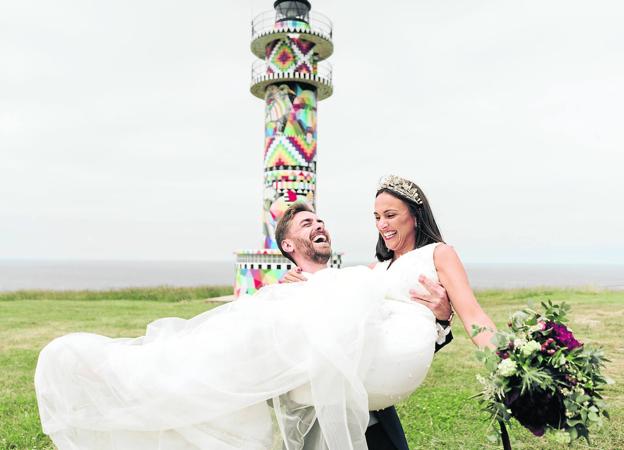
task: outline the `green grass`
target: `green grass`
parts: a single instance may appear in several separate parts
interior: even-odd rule
[[[54,449],[49,440],[41,431],[33,387],[33,374],[39,350],[54,337],[74,331],[91,331],[115,337],[142,335],[147,323],[157,318],[170,316],[191,317],[219,304],[206,299],[230,293],[232,288],[170,288],[134,289],[99,292],[90,291],[72,292],[25,291],[0,294],[0,449]],[[488,442],[486,416],[480,412],[477,401],[469,398],[480,389],[474,375],[483,371],[474,354],[474,348],[464,332],[459,320],[453,325],[455,341],[438,353],[424,385],[398,408],[411,449],[500,449],[500,445]],[[482,305],[499,327],[505,325],[509,313],[524,306],[528,300],[550,299],[554,301],[566,300],[573,306],[570,325],[583,342],[602,345],[611,361],[605,373],[616,382],[608,386],[605,393],[612,419],[603,429],[593,433],[593,449],[624,449],[624,391],[624,346],[619,335],[624,316],[624,292],[580,290],[512,290],[508,291],[484,291],[477,294]],[[559,448],[550,440],[536,438],[517,425],[510,430],[513,449],[548,449]],[[574,449],[589,448],[583,441],[572,445]]]
[[[25,290],[9,292],[0,292],[0,301],[33,300],[62,300],[83,301],[106,300],[140,300],[160,302],[178,302],[186,300],[198,300],[232,294],[232,288],[228,286],[173,287],[167,287],[139,288],[132,288],[113,290],[94,291],[90,290],[74,291]]]

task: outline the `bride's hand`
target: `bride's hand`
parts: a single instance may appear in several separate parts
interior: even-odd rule
[[[307,278],[302,274],[302,270],[300,268],[296,267],[288,271],[284,276],[279,282],[282,283],[289,283],[307,281]]]

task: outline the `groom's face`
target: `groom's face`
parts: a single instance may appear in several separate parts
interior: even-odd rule
[[[324,222],[313,213],[308,211],[303,211],[296,214],[289,228],[288,238],[284,240],[283,246],[292,256],[296,260],[303,258],[325,265],[331,256],[331,239],[329,233],[325,228]]]

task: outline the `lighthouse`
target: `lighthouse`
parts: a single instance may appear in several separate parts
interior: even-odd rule
[[[252,20],[252,32],[251,51],[258,59],[252,64],[250,92],[265,103],[263,160],[264,170],[262,193],[262,212],[263,248],[258,250],[243,250],[237,252],[235,291],[236,296],[246,293],[251,294],[264,285],[275,283],[292,267],[292,262],[282,256],[275,240],[275,227],[285,210],[294,202],[305,202],[316,210],[317,126],[317,104],[333,94],[332,69],[326,60],[333,53],[332,24],[327,17],[311,9],[311,3],[306,0],[276,0],[273,5],[274,9],[260,14]],[[330,265],[340,267],[341,254],[333,254]]]

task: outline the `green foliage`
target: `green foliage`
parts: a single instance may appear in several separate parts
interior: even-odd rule
[[[571,307],[570,305],[564,302],[560,304],[553,304],[550,299],[545,302],[541,302],[541,305],[544,310],[543,317],[549,320],[554,322],[561,323],[567,322],[567,313],[570,311]]]

